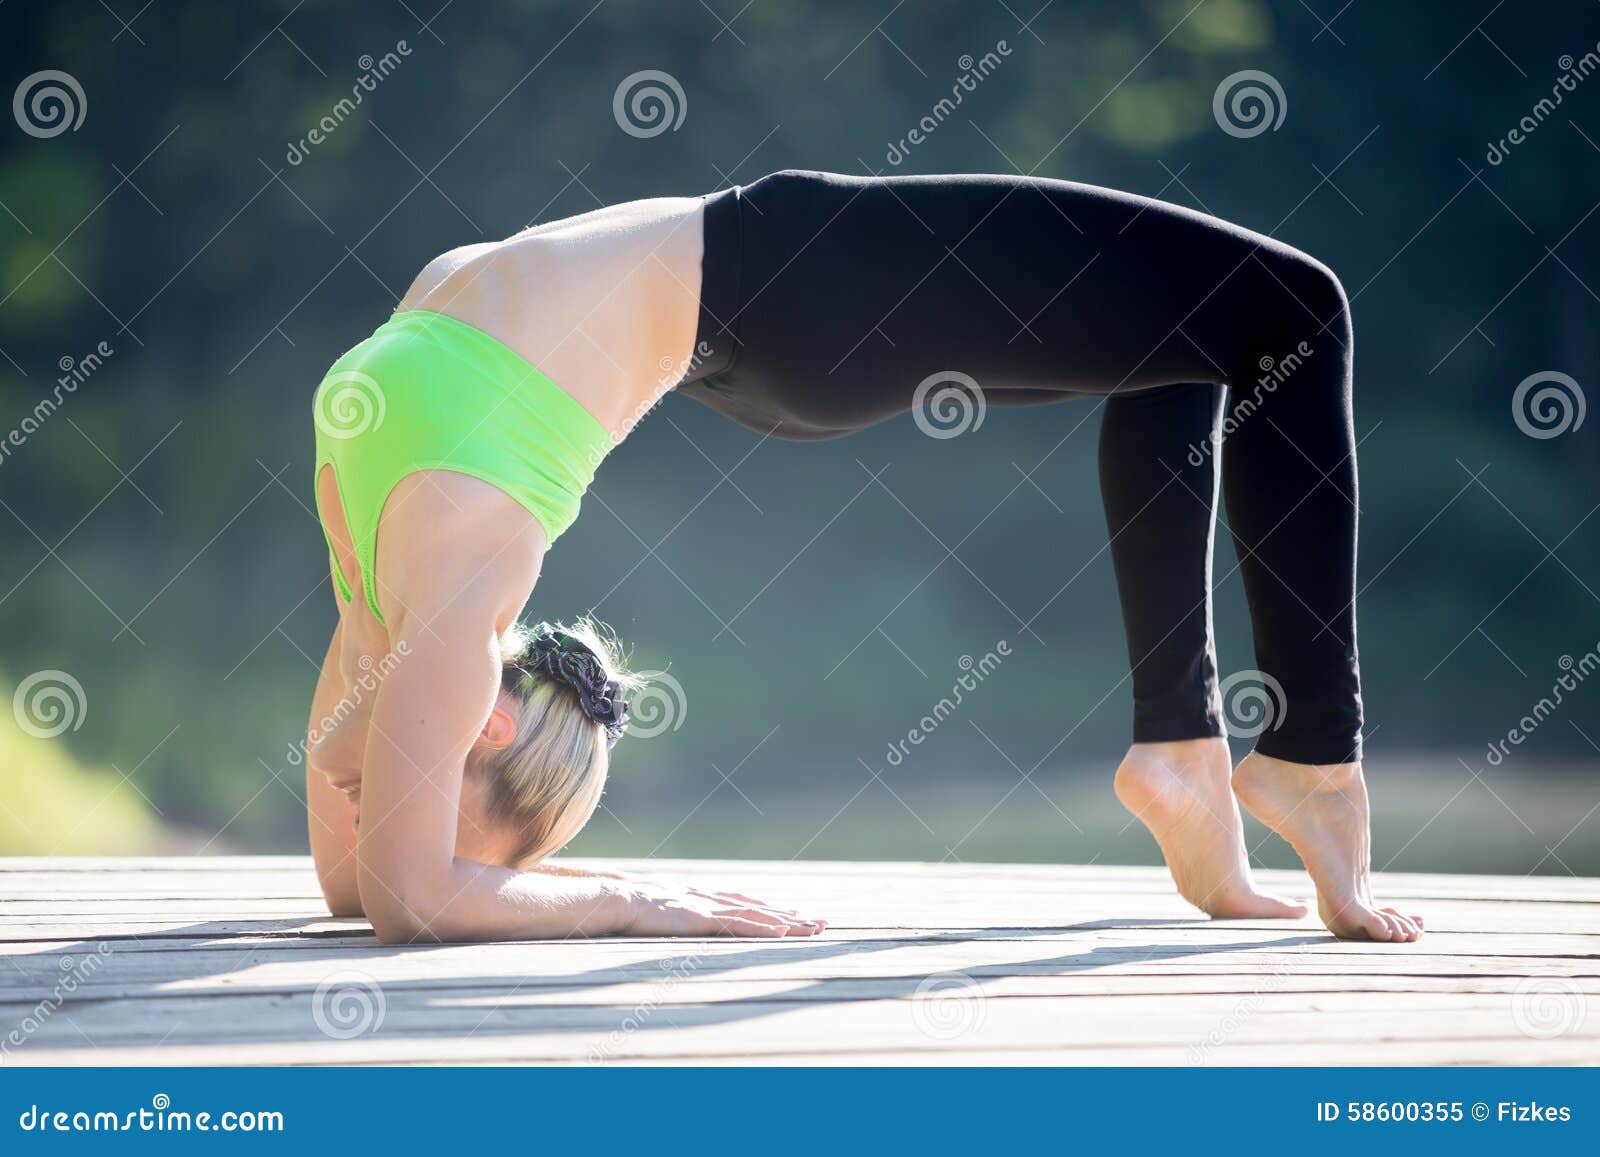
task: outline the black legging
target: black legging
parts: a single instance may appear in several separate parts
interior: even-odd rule
[[[1292,762],[1326,764],[1360,759],[1362,718],[1355,627],[1356,467],[1350,392],[1352,333],[1344,290],[1329,269],[1289,246],[1211,217],[1158,201],[1065,181],[997,176],[857,177],[791,170],[707,197],[699,345],[683,392],[765,434],[796,439],[838,437],[909,410],[921,382],[958,371],[976,381],[988,405],[1034,404],[1087,394],[1106,398],[1100,452],[1102,489],[1133,674],[1136,742],[1220,736],[1223,723],[1211,626],[1211,562],[1218,461],[1253,624],[1257,667],[1276,702],[1257,749]]]

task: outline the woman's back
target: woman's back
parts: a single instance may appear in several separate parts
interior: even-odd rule
[[[658,198],[621,204],[528,229],[502,241],[469,245],[443,253],[422,270],[396,309],[440,312],[476,327],[510,347],[566,391],[618,437],[639,403],[660,392],[664,369],[689,360],[699,319],[700,267],[703,247],[700,198]]]

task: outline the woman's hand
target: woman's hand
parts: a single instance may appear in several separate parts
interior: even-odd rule
[[[775,907],[739,893],[711,892],[692,887],[636,880],[625,880],[616,885],[626,905],[623,923],[618,930],[622,935],[703,937],[708,936],[774,937],[817,935],[826,925],[826,921],[803,918],[793,910]]]

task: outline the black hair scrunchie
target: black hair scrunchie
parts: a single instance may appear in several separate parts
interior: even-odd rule
[[[524,665],[528,671],[540,673],[569,687],[577,694],[584,714],[605,729],[610,748],[624,735],[628,717],[627,704],[618,681],[607,676],[602,661],[584,642],[544,621],[533,627],[528,656]]]

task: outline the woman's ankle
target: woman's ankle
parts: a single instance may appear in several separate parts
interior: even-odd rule
[[[1254,749],[1239,765],[1241,769],[1252,763],[1259,772],[1291,776],[1307,781],[1317,789],[1342,790],[1363,782],[1363,767],[1360,761],[1340,763],[1305,763],[1284,759]]]
[[[1220,736],[1203,736],[1183,739],[1151,741],[1135,741],[1130,747],[1127,757],[1157,761],[1177,767],[1198,763],[1211,764],[1221,761],[1231,766],[1231,755],[1225,738]]]

